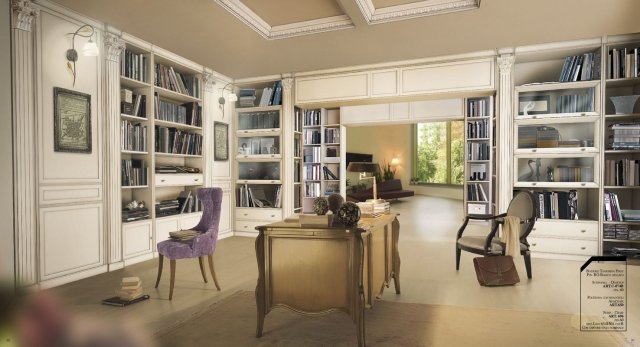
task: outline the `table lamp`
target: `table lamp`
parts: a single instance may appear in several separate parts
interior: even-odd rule
[[[379,166],[377,163],[359,162],[350,162],[347,168],[348,172],[359,172],[359,180],[372,179],[373,181],[373,199],[368,199],[367,202],[382,203],[385,201],[377,198],[377,189],[375,173],[381,172]],[[372,176],[368,177],[367,178],[366,173],[372,173]]]

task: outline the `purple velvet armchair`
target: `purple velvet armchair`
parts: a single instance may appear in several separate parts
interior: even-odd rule
[[[159,263],[158,274],[155,288],[158,287],[162,274],[164,257],[170,258],[170,289],[169,298],[171,301],[175,280],[176,259],[194,258],[198,257],[201,272],[204,282],[208,283],[204,267],[204,257],[207,256],[210,271],[217,290],[221,290],[215,274],[213,260],[213,256],[216,246],[221,209],[222,195],[222,189],[218,188],[200,188],[197,192],[198,199],[202,202],[203,208],[203,213],[200,222],[192,229],[202,233],[189,241],[166,240],[157,244],[157,248],[159,255]]]

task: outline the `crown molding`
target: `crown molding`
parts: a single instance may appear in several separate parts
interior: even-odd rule
[[[355,0],[365,19],[368,24],[377,24],[426,16],[436,15],[466,10],[477,9],[480,7],[480,0],[425,0],[407,4],[392,6],[381,8],[376,8],[371,0]]]
[[[345,29],[354,27],[353,21],[346,15],[341,15],[318,19],[282,25],[271,26],[259,16],[245,5],[239,0],[214,0],[221,6],[263,37],[268,40],[282,39],[292,37],[319,33],[322,32]]]

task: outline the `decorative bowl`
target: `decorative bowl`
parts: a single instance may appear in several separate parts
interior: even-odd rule
[[[327,201],[324,197],[317,197],[313,202],[313,211],[318,215],[324,215],[328,212],[329,208],[329,205]]]
[[[359,208],[355,203],[351,202],[345,202],[339,209],[337,215],[338,220],[346,227],[352,227],[356,226],[361,216],[361,212]]]
[[[614,96],[610,97],[610,98],[614,105],[615,110],[615,114],[629,114],[633,113],[634,107],[636,102],[640,96],[640,95],[628,95],[626,96]]]

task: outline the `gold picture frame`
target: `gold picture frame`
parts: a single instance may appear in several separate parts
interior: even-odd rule
[[[54,152],[92,153],[91,113],[91,95],[54,86]]]

